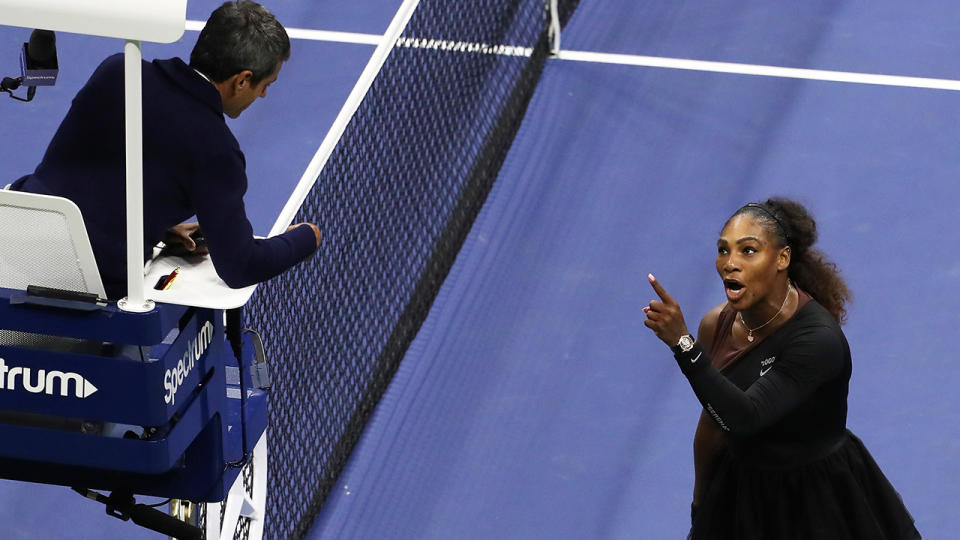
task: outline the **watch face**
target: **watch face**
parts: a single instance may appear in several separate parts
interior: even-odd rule
[[[683,352],[689,351],[693,347],[694,341],[692,337],[688,335],[685,335],[680,338],[678,345]]]

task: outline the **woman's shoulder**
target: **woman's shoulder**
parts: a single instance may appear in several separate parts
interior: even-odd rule
[[[818,351],[817,355],[825,359],[827,354],[831,352],[839,354],[837,358],[849,357],[849,346],[840,325],[830,312],[816,301],[811,300],[799,310],[793,318],[787,324],[787,331],[785,335],[787,342],[796,347],[807,348]]]
[[[791,320],[792,326],[801,328],[820,327],[826,327],[842,333],[839,323],[829,311],[813,298],[804,304]]]

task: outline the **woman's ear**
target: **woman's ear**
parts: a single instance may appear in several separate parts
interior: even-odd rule
[[[777,262],[778,270],[786,270],[790,265],[791,260],[792,256],[792,251],[789,245],[781,249],[778,255],[778,260]]]

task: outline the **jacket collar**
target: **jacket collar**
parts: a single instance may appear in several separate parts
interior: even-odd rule
[[[209,107],[219,114],[223,114],[222,98],[213,84],[187,65],[182,59],[176,57],[170,59],[153,61],[171,80],[196,99]]]

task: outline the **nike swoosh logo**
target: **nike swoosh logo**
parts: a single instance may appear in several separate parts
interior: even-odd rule
[[[702,350],[695,358],[691,360],[691,364],[696,363],[702,354]]]
[[[760,374],[761,378],[763,376],[772,369],[772,366],[770,366],[765,369],[761,369]]]

